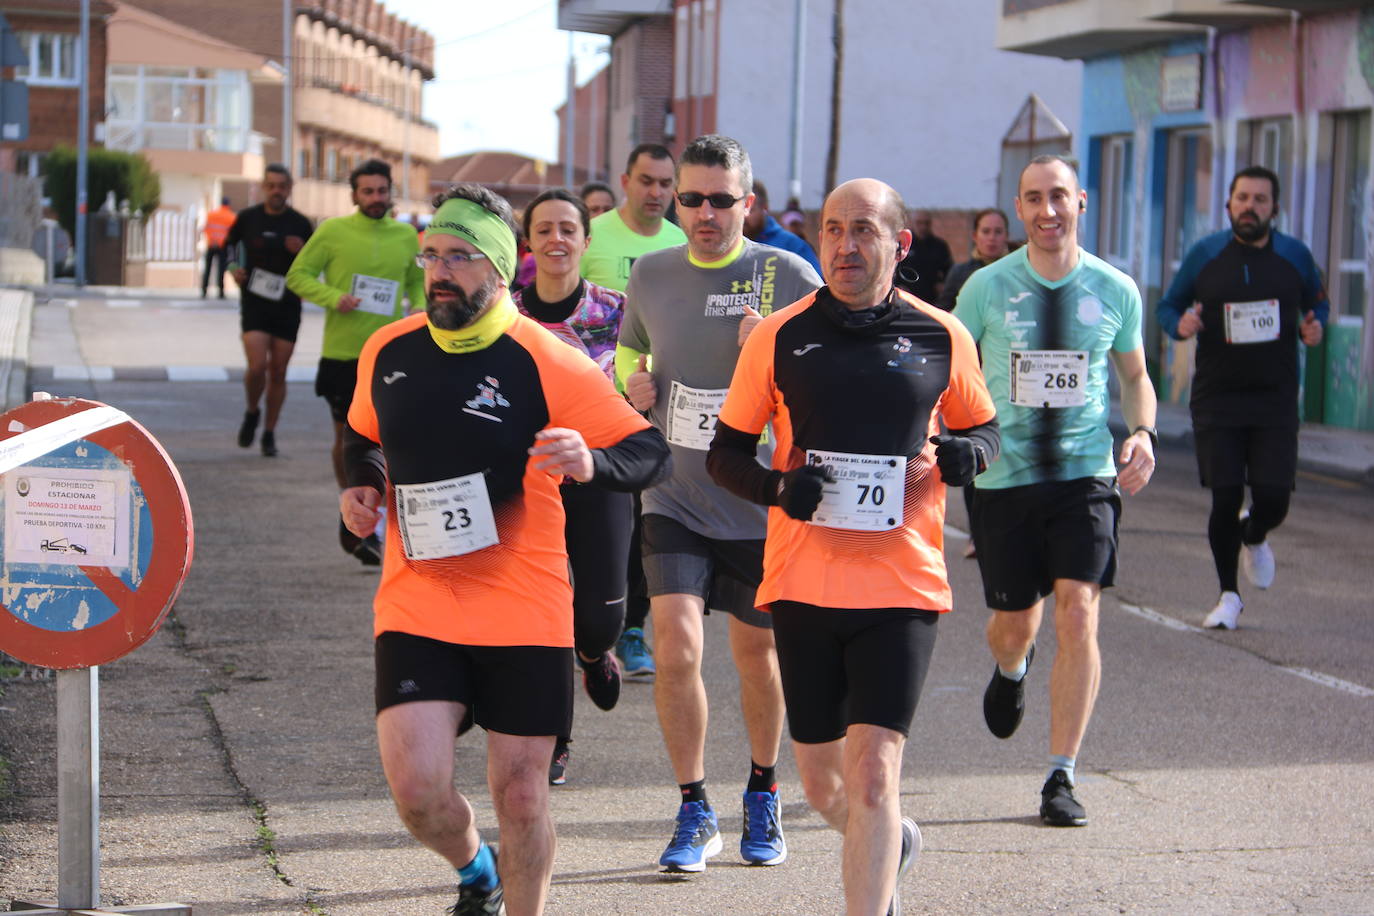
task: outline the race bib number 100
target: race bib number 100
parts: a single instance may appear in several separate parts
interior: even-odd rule
[[[1025,407],[1044,408],[1060,408],[1081,406],[1086,403],[1086,386],[1088,367],[1087,351],[1049,350],[1011,350],[1010,355],[1009,380],[1009,398],[1012,404]]]
[[[694,389],[675,380],[671,383],[667,419],[667,438],[670,443],[686,448],[703,451],[707,451],[714,436],[717,420],[728,389]]]
[[[1259,301],[1232,303],[1225,303],[1224,310],[1226,341],[1231,344],[1248,344],[1269,342],[1279,340],[1280,334],[1279,303],[1277,299]]]
[[[397,519],[406,556],[413,560],[430,560],[463,555],[500,543],[483,474],[475,474],[424,484],[396,485]]]
[[[393,316],[398,298],[399,282],[364,275],[354,274],[351,294],[360,300],[358,308],[363,311],[386,316]]]
[[[864,455],[816,450],[807,450],[806,460],[809,465],[823,467],[836,482],[824,484],[821,501],[809,523],[826,527],[863,531],[888,531],[903,524],[907,459],[903,456]]]

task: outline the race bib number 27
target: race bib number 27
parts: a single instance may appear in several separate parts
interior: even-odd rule
[[[717,420],[728,389],[694,389],[675,380],[671,383],[667,420],[667,438],[670,443],[685,448],[702,451],[708,450],[714,436]]]

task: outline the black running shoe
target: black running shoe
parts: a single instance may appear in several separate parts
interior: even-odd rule
[[[503,887],[498,878],[498,883],[491,889],[482,892],[466,885],[459,885],[459,896],[457,902],[446,910],[447,916],[504,916],[506,909],[503,902],[504,896]]]
[[[261,436],[260,445],[262,455],[268,457],[276,456],[278,452],[275,442],[274,430],[264,430]]]
[[[238,433],[237,442],[240,447],[247,448],[251,446],[260,416],[260,411],[246,411]]]
[[[564,785],[566,781],[566,773],[570,758],[570,738],[557,737],[553,752],[549,772],[549,784],[556,786]]]
[[[352,552],[355,557],[365,566],[379,566],[382,561],[382,549],[380,541],[376,534],[372,533],[361,539]]]
[[[1072,787],[1064,770],[1056,769],[1049,776],[1042,789],[1042,801],[1040,812],[1043,821],[1049,826],[1062,827],[1086,826],[1087,819],[1085,810],[1073,795]]]
[[[1035,647],[1032,643],[1026,658],[1026,674],[1017,682],[1002,675],[1000,669],[995,665],[993,675],[985,692],[983,704],[985,721],[992,734],[1003,739],[1011,737],[1018,728],[1024,714],[1024,691],[1025,679],[1035,655]]]
[[[588,695],[600,709],[609,711],[615,707],[619,699],[621,688],[621,674],[619,665],[614,653],[609,651],[593,662],[583,662],[579,656],[578,660],[583,669],[583,682]]]

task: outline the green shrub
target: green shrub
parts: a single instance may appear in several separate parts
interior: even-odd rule
[[[127,200],[131,211],[140,210],[146,217],[158,207],[160,200],[160,180],[144,155],[100,148],[91,148],[88,152],[87,200],[89,213],[93,213],[103,205],[107,192],[113,191],[117,202]],[[77,152],[73,147],[57,146],[44,162],[45,192],[50,198],[60,224],[71,236],[75,238],[77,182],[76,176]]]

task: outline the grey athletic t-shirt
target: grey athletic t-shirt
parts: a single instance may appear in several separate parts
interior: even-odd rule
[[[702,536],[722,540],[763,539],[766,533],[766,508],[741,499],[716,485],[708,475],[704,461],[725,390],[730,383],[739,353],[738,327],[747,306],[764,315],[793,303],[821,286],[821,277],[798,255],[745,239],[737,257],[706,266],[690,258],[685,245],[646,254],[635,261],[629,281],[619,344],[651,355],[658,400],[647,417],[668,438],[674,462],[671,478],[642,493],[643,512],[668,516]],[[761,442],[757,460],[768,467],[773,445]]]

